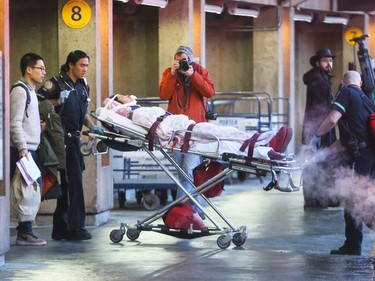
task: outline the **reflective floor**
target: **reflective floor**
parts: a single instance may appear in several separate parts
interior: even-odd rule
[[[217,245],[217,235],[202,237],[194,239],[180,239],[151,231],[142,231],[137,241],[131,241],[126,237],[118,244],[112,243],[108,237],[111,230],[118,228],[121,222],[134,223],[153,214],[135,203],[129,202],[124,210],[114,209],[111,213],[111,218],[109,222],[98,227],[87,227],[93,235],[93,240],[79,242],[55,241],[50,239],[51,227],[39,227],[34,230],[37,235],[48,240],[48,247],[18,247],[14,245],[15,239],[13,234],[11,248],[5,257],[5,265],[0,268],[0,280],[78,280],[82,281],[89,280],[233,280],[375,280],[372,260],[370,253],[375,236],[373,232],[365,228],[362,256],[330,256],[329,251],[340,246],[343,241],[344,226],[342,209],[336,208],[303,210],[303,192],[283,193],[273,190],[267,193],[261,189],[264,184],[253,178],[244,182],[227,185],[223,194],[212,200],[229,221],[237,227],[247,225],[248,237],[243,246],[237,247],[232,244],[226,249],[220,249]],[[217,214],[207,207],[207,211],[214,216]],[[219,220],[220,224],[226,225]]]

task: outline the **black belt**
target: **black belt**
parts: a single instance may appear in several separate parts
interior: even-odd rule
[[[67,131],[66,136],[70,138],[74,137],[79,138],[81,134],[81,132],[77,130],[78,131],[68,132]]]

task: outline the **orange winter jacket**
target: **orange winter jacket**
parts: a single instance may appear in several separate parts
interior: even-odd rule
[[[161,100],[168,100],[169,102],[167,111],[173,114],[182,114],[186,115],[191,119],[197,122],[202,122],[206,121],[205,115],[206,109],[206,98],[212,97],[215,93],[214,85],[207,70],[197,63],[193,62],[194,73],[188,78],[188,91],[187,100],[186,102],[183,83],[179,77],[171,74],[171,68],[167,68],[163,73],[159,88],[159,96]]]

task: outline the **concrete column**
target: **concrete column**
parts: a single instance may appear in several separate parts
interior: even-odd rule
[[[279,53],[278,82],[278,93],[277,97],[280,98],[273,106],[274,111],[278,113],[278,120],[275,122],[289,122],[289,126],[296,132],[295,117],[295,108],[293,107],[295,98],[294,85],[295,62],[294,49],[295,36],[294,29],[294,23],[290,9],[279,7],[280,21],[280,27],[278,31],[279,39]],[[295,144],[296,138],[293,137],[288,147],[288,153],[295,153]]]
[[[92,17],[89,23],[81,29],[72,29],[64,23],[61,17],[61,11],[66,1],[59,1],[58,6],[58,56],[60,65],[64,63],[69,52],[78,49],[82,50],[90,56],[90,64],[87,76],[87,79],[90,86],[90,92],[91,102],[89,106],[89,111],[95,110],[107,96],[108,92],[112,92],[112,71],[113,65],[111,53],[112,47],[112,0],[85,0],[91,6]],[[97,225],[107,221],[109,216],[109,209],[113,207],[113,195],[111,170],[109,164],[109,155],[99,156],[92,155],[85,158],[84,184],[85,202],[87,216],[86,225]],[[50,200],[53,202],[44,202],[40,212],[49,214],[53,213],[55,206],[54,200]],[[39,220],[44,219],[39,216]]]
[[[294,108],[288,108],[288,103],[286,99],[290,101],[294,100],[294,84],[293,86],[294,72],[294,59],[292,56],[295,47],[290,43],[294,41],[294,30],[291,30],[291,21],[289,8],[275,7],[271,7],[261,10],[259,18],[254,20],[253,45],[253,60],[254,70],[253,77],[254,91],[265,92],[269,94],[274,99],[272,103],[272,112],[277,114],[272,117],[275,127],[279,127],[285,122],[289,122],[288,125],[295,129],[294,118]],[[288,152],[294,152],[294,137],[288,147]],[[285,116],[289,113],[290,119]]]
[[[193,0],[181,0],[177,1],[169,1],[167,9],[160,9],[159,14],[159,77],[161,77],[165,68],[171,65],[174,53],[179,45],[186,45],[192,48],[196,46],[193,45],[194,32],[193,15]],[[200,49],[196,51],[200,54]]]
[[[253,87],[254,91],[260,91],[269,93],[272,96],[278,96],[278,79],[279,71],[278,67],[279,63],[279,41],[278,32],[280,16],[278,14],[277,7],[274,8],[268,8],[261,11],[259,18],[254,20],[253,45],[253,65],[256,70],[253,74]]]
[[[193,7],[193,45],[194,57],[199,58],[199,62],[202,66],[206,66],[206,60],[205,56],[206,52],[206,30],[205,25],[206,27],[205,21],[206,17],[205,16],[205,0],[195,0]]]
[[[3,176],[0,180],[0,266],[4,265],[5,261],[5,253],[10,249],[10,222],[9,197],[10,199],[9,185],[10,181],[9,176],[9,127],[9,92],[10,88],[9,81],[9,70],[10,66],[9,59],[9,0],[0,0],[0,96],[1,94],[0,100],[2,111],[0,122],[1,130],[3,133],[3,139],[1,148],[2,150],[2,170]]]

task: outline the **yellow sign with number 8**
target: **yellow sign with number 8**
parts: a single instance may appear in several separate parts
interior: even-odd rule
[[[77,29],[82,28],[87,25],[90,21],[91,17],[91,9],[90,7],[85,1],[81,0],[71,0],[64,4],[64,5],[62,9],[62,18],[65,24],[72,28],[73,28]]]

